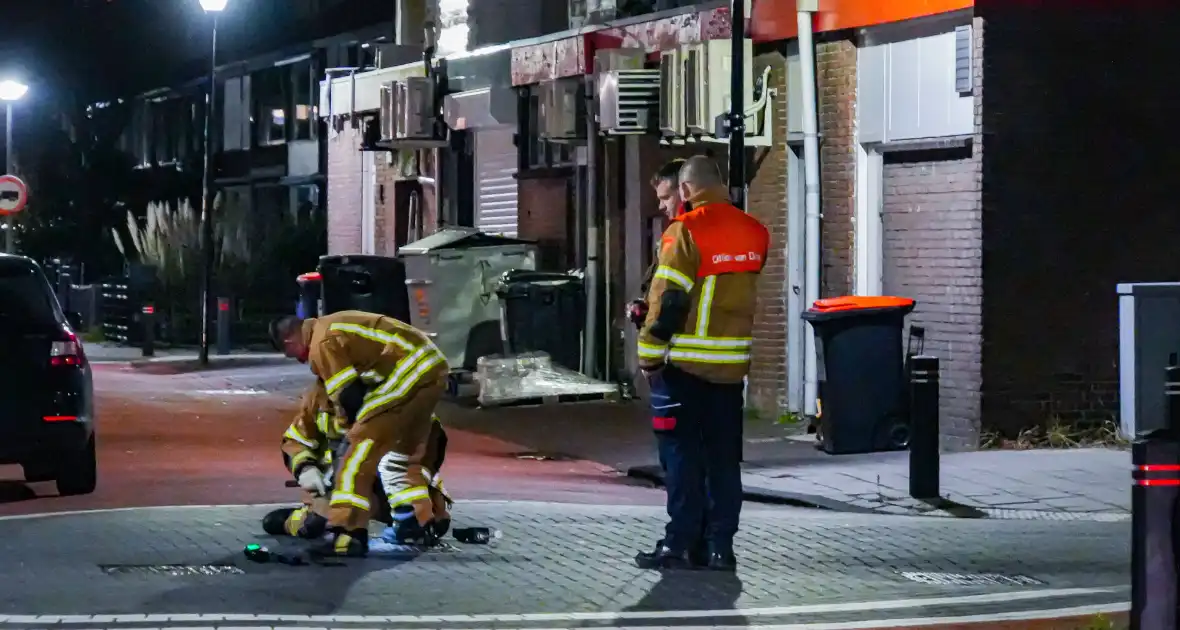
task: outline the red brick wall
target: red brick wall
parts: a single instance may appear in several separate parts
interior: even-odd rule
[[[362,230],[361,226],[362,208],[362,154],[359,150],[361,132],[345,122],[340,133],[327,139],[327,178],[328,254],[343,254],[358,253],[362,251]]]
[[[770,229],[771,241],[766,264],[758,282],[751,371],[748,378],[747,405],[767,417],[777,417],[785,407],[786,322],[785,318],[787,198],[787,88],[786,59],[779,52],[760,56],[754,60],[754,75],[759,77],[765,67],[771,66],[771,88],[778,91],[774,102],[774,138],[771,148],[755,150],[756,163],[748,191],[748,211]]]
[[[573,217],[573,209],[569,207],[568,190],[570,180],[564,177],[520,179],[518,183],[518,233],[521,238],[538,241],[541,252],[540,267],[556,271],[565,271],[572,248],[568,235],[569,222]]]
[[[821,239],[821,297],[851,294],[853,287],[853,218],[856,175],[855,132],[857,69],[857,51],[853,41],[837,40],[817,44],[817,85],[819,96],[820,163],[822,218]]]

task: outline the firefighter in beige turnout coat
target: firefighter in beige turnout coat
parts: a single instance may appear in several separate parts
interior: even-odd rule
[[[361,556],[367,554],[369,517],[372,507],[370,489],[380,473],[399,532],[399,541],[436,544],[439,534],[430,489],[442,459],[445,440],[432,439],[433,411],[443,392],[449,368],[444,356],[425,334],[407,324],[386,316],[358,311],[344,311],[312,319],[283,318],[273,326],[273,336],[281,341],[286,355],[306,363],[321,381],[338,418],[356,418],[344,431],[348,446],[340,461],[327,509],[327,528],[332,538],[319,552],[328,555]]]

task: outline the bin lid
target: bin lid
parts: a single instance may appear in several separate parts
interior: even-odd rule
[[[892,296],[842,296],[817,300],[810,310],[814,312],[825,313],[860,310],[893,308],[904,309],[913,307],[915,303],[914,299]]]
[[[317,271],[312,272],[308,272],[297,276],[297,282],[301,283],[321,281],[323,276]]]
[[[490,234],[468,227],[448,227],[412,243],[399,247],[399,253],[403,255],[416,255],[427,254],[434,250],[441,249],[451,249],[513,245],[534,245],[532,241]]]

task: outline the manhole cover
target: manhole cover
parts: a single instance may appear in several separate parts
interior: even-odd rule
[[[965,574],[918,572],[901,572],[902,576],[912,581],[924,584],[948,586],[1040,586],[1046,583],[1033,577],[1022,575],[982,574]]]
[[[161,564],[159,565],[99,565],[100,570],[107,575],[137,575],[170,576],[177,577],[192,576],[241,575],[246,573],[235,565],[220,565],[214,564],[202,565]]]

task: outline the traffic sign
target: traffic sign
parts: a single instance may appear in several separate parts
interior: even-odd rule
[[[0,216],[12,215],[21,212],[26,206],[29,199],[29,193],[27,185],[19,178],[14,175],[9,174],[0,176]]]

